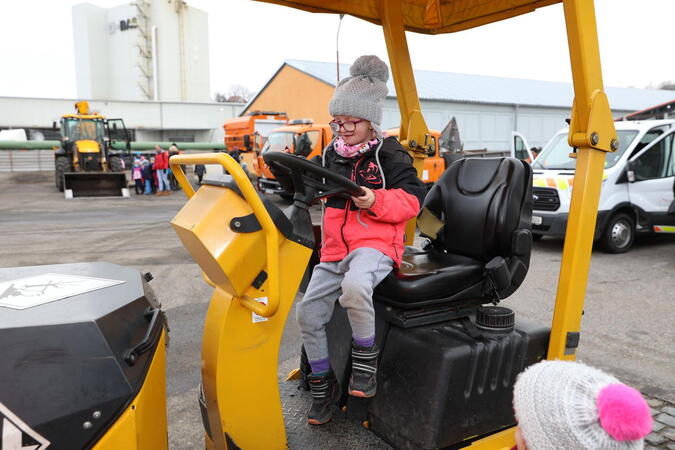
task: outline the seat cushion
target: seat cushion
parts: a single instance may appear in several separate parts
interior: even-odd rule
[[[374,294],[374,300],[404,308],[439,303],[444,303],[455,294],[482,282],[483,278],[484,266],[480,261],[459,255],[424,250],[412,247],[406,247],[402,262],[399,268],[391,272],[377,287]]]

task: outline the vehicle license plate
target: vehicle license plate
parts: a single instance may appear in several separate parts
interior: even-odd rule
[[[274,194],[274,191],[271,189],[265,189],[265,193],[268,194]]]
[[[532,216],[532,224],[535,225],[541,225],[542,223],[542,217],[540,216]]]

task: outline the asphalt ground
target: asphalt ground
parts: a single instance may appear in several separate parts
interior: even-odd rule
[[[67,200],[54,188],[52,172],[0,173],[0,267],[6,267],[96,261],[106,261],[153,273],[152,285],[167,312],[171,327],[171,339],[167,360],[169,435],[172,449],[203,448],[201,420],[197,401],[200,361],[200,343],[204,316],[212,289],[202,281],[199,269],[181,245],[169,222],[187,200],[180,191],[167,196],[133,196],[128,199],[91,198]],[[608,371],[652,397],[675,404],[675,332],[673,306],[675,295],[675,236],[645,236],[638,236],[633,249],[628,254],[610,255],[594,249],[589,277],[578,359]],[[549,324],[552,318],[563,244],[561,240],[545,238],[535,244],[527,277],[520,289],[502,304],[514,309],[517,314]],[[300,340],[295,320],[289,319],[279,357],[280,374],[297,365]],[[281,206],[287,203],[275,198]]]

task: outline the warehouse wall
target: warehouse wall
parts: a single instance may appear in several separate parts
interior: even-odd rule
[[[530,146],[544,146],[557,131],[567,126],[565,119],[570,117],[570,109],[565,108],[529,107],[513,105],[475,104],[423,100],[420,104],[429,129],[442,130],[454,115],[456,119],[464,149],[509,150],[512,131],[517,131],[524,135]],[[385,105],[383,124],[383,129],[399,127],[400,115],[396,98],[387,98]],[[613,110],[613,116],[618,117],[629,111]]]
[[[454,116],[457,120],[460,136],[466,149],[509,150],[512,131],[518,131],[524,135],[530,146],[543,147],[556,132],[566,126],[565,119],[570,117],[570,108],[500,104],[474,103],[429,100],[421,100],[421,106],[426,122],[430,129],[442,130]],[[291,118],[311,118],[318,122],[325,122],[331,120],[328,110],[328,104],[335,89],[331,85],[293,67],[285,64],[245,110],[274,110],[287,112]],[[396,98],[387,98],[385,102],[382,129],[395,128],[400,126],[400,114]],[[632,111],[613,110],[614,117],[619,117]]]
[[[281,111],[286,112],[291,119],[306,118],[311,118],[317,123],[326,123],[332,119],[328,112],[328,104],[334,91],[333,87],[285,64],[254,101],[247,107],[246,111],[263,110]]]

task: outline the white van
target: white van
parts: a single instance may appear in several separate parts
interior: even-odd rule
[[[603,248],[610,253],[620,253],[628,251],[633,243],[636,232],[675,233],[675,120],[645,120],[615,122],[619,144],[618,152],[607,153],[598,210],[595,239],[600,239]],[[568,156],[572,151],[567,142],[568,129],[563,129],[554,135],[533,163],[533,201],[532,232],[535,240],[545,235],[562,237],[565,233],[574,181],[575,159]]]

